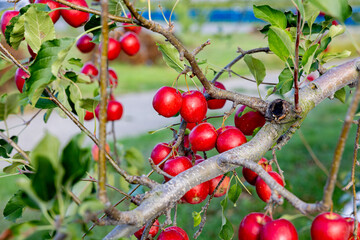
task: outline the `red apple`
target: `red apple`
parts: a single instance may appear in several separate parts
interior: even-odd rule
[[[123,112],[123,107],[121,103],[115,100],[111,100],[108,102],[107,109],[107,121],[115,121],[121,119]],[[99,119],[99,111],[100,105],[98,105],[95,110],[95,114],[98,119]]]
[[[79,38],[76,44],[77,48],[83,53],[88,53],[92,51],[95,48],[96,44],[92,42],[92,37],[91,37],[87,34],[86,34]]]
[[[227,176],[226,175],[224,179],[218,188],[214,195],[214,197],[220,197],[226,194],[230,185],[230,178]],[[214,191],[216,187],[217,186],[224,175],[220,175],[220,176],[214,178],[210,180],[209,181],[209,195],[211,195]]]
[[[354,230],[354,226],[355,226],[354,222],[354,218],[350,217],[345,217],[347,218],[343,218],[347,221],[350,231],[350,232],[348,240],[354,240],[354,235],[353,237]],[[356,240],[360,240],[360,224],[358,221],[358,227]]]
[[[212,99],[207,101],[208,107],[210,109],[220,109],[225,105],[226,101],[226,99]],[[225,86],[220,82],[215,81],[214,86],[221,89],[226,90]],[[203,93],[207,92],[206,91],[204,87],[203,89]]]
[[[192,149],[196,151],[208,151],[215,147],[216,140],[217,138],[217,134],[215,128],[209,123],[202,123],[198,125],[192,130],[191,131],[189,135],[189,139],[191,146]]]
[[[89,19],[89,13],[76,10],[67,10],[63,9],[59,11],[61,15],[67,23],[71,26],[75,28],[77,28],[85,24]],[[66,0],[69,2],[80,6],[87,7],[89,7],[88,6],[85,0]]]
[[[192,164],[189,158],[183,156],[179,156],[179,157],[172,158],[166,161],[162,170],[172,176],[175,176],[184,171],[192,167]],[[169,181],[170,179],[164,176],[165,180],[165,181]]]
[[[271,190],[262,178],[258,177],[257,176],[256,184],[255,182],[256,191],[260,199],[264,201],[265,202],[269,202],[272,193]],[[267,173],[274,179],[282,186],[285,186],[281,177],[278,173],[271,171]],[[280,199],[280,194],[279,197]]]
[[[183,236],[184,240],[189,240],[189,238],[187,234],[182,228],[176,226],[172,226],[165,229],[167,230],[164,231],[174,230],[178,232]]]
[[[98,73],[98,70],[94,64],[90,62],[86,63],[85,63],[81,70],[81,74],[82,73],[90,77],[90,78],[94,78],[97,77]]]
[[[242,108],[239,108],[235,115],[235,126],[243,132],[243,134],[248,135],[252,135],[255,129],[259,127],[261,127],[266,123],[265,118],[261,113],[253,111],[250,111],[244,114],[242,114],[243,110]]]
[[[272,220],[269,216],[263,215],[265,214],[254,212],[256,213],[251,213],[245,216],[242,220],[239,226],[238,236],[238,240],[259,240],[260,232],[263,226],[267,223],[272,221]]]
[[[119,55],[121,51],[121,45],[118,41],[113,38],[109,38],[108,43],[108,60],[112,60],[116,59]],[[100,43],[100,51],[101,49],[102,43],[101,45]]]
[[[153,149],[150,156],[154,163],[155,164],[157,165],[162,161],[171,153],[172,149],[172,148],[169,144],[165,143],[158,143]],[[164,166],[164,164],[163,163],[160,167]]]
[[[182,100],[183,98],[182,105],[180,110],[180,114],[185,121],[188,122],[193,123],[200,122],[205,118],[207,111],[207,103],[205,98],[203,94],[200,92],[196,90],[191,90],[193,91],[184,92],[182,95]]]
[[[318,215],[313,221],[311,227],[311,236],[312,240],[348,240],[350,232],[350,228],[348,223],[343,217],[338,214],[330,212],[326,212]]]
[[[19,91],[22,93],[23,91],[24,84],[27,78],[28,79],[30,77],[27,73],[20,68],[18,68],[15,73],[15,83]]]
[[[228,126],[225,126],[221,127],[216,130],[218,135],[219,135],[224,131],[230,129],[238,129],[234,126],[226,125]]]
[[[293,224],[289,221],[285,219],[276,219],[278,220],[271,221],[267,223],[261,228],[260,235],[260,240],[298,240],[298,235],[296,229]],[[328,240],[330,239],[325,238],[321,240],[323,240],[327,239]]]
[[[89,111],[86,111],[85,113],[84,120],[89,121],[93,119],[94,117],[94,113]]]
[[[241,145],[247,142],[247,140],[243,133],[238,129],[229,129],[222,132],[222,133],[218,135],[218,137],[216,141],[216,148],[219,153],[220,153],[224,152]]]
[[[98,161],[99,157],[99,147],[95,144],[94,144],[91,151],[93,159],[96,161]],[[106,143],[105,147],[105,151],[108,153],[110,153],[110,148],[108,144]]]
[[[182,198],[185,202],[192,204],[196,204],[200,203],[204,201],[208,195],[209,189],[209,183],[210,182],[206,181],[194,187],[187,192],[186,193]]]
[[[141,31],[141,27],[139,26],[130,26],[135,24],[132,23],[123,23],[124,26],[127,26],[123,28],[127,31],[131,31],[137,34]],[[129,18],[132,18],[131,13],[127,14],[128,19]]]
[[[18,15],[19,15],[19,11],[11,10],[6,10],[8,11],[4,11],[2,15],[0,20],[1,30],[4,36],[5,36],[5,32],[6,28],[10,23],[10,20],[14,17]]]
[[[339,23],[335,20],[333,20],[332,23],[332,25],[337,26]]]
[[[130,32],[126,32],[120,39],[120,41],[121,47],[126,54],[130,56],[132,56],[136,54],[139,51],[140,47],[140,43],[137,36],[134,33]]]
[[[116,88],[118,84],[118,78],[116,72],[112,69],[110,67],[108,71],[109,75],[109,82],[110,86],[112,86]]]
[[[57,2],[50,0],[36,0],[35,3],[43,4],[47,4],[51,10],[61,7],[61,5]],[[60,10],[57,10],[50,12],[49,15],[55,25],[56,21],[57,22],[60,17]]]
[[[159,234],[161,235],[159,235],[157,240],[182,240],[186,239],[182,236],[182,234],[176,230],[172,229],[169,230],[165,229],[164,231]]]
[[[244,167],[242,171],[242,173],[245,179],[249,184],[254,185],[255,185],[258,174],[253,171],[249,169]],[[272,169],[271,165],[268,164],[268,160],[265,158],[263,158],[257,163],[262,166],[264,170],[268,172],[272,171]]]
[[[147,236],[151,236],[153,238],[156,236],[159,230],[159,222],[157,218],[151,227],[149,231],[149,235]],[[134,234],[137,239],[141,239],[143,232],[145,229],[146,225],[144,226],[136,232]]]
[[[191,130],[199,124],[201,123],[205,123],[207,121],[205,120],[202,121],[198,123],[187,123],[186,128],[190,130]],[[184,118],[181,118],[181,122],[183,119]]]
[[[156,93],[153,99],[152,103],[155,110],[161,115],[168,118],[173,116],[177,114],[179,111],[182,105],[182,98],[180,92],[174,88],[166,86],[164,86],[159,89]]]
[[[307,78],[307,80],[311,82],[311,81],[315,80],[315,76],[313,75],[308,75]]]

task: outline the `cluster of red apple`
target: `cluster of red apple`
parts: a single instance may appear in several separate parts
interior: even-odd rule
[[[298,240],[298,235],[296,229],[292,223],[286,219],[282,219],[272,220],[272,218],[261,213],[251,213],[243,218],[239,226],[238,237],[239,240]],[[325,238],[321,240],[328,239],[329,238]]]
[[[164,229],[160,234],[157,239],[160,240],[189,240],[189,238],[187,234],[182,228],[176,226],[172,226]],[[149,235],[147,235],[153,239],[157,234],[159,230],[159,221],[156,219],[149,231]],[[137,239],[141,239],[145,226],[144,226],[136,232],[134,234]]]
[[[258,174],[249,169],[244,167],[242,171],[244,177],[246,181],[250,184],[255,186],[257,194],[258,194],[259,198],[265,202],[269,202],[271,198],[272,193],[270,188],[265,182],[262,178],[258,177]],[[268,172],[269,175],[281,185],[284,186],[284,184],[283,180],[280,175],[276,172],[272,171],[272,168],[267,159],[263,158],[257,163],[262,166],[264,170]]]

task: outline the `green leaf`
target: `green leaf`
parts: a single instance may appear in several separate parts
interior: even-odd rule
[[[19,93],[15,93],[10,95],[5,94],[1,96],[0,101],[0,121],[3,120],[7,119],[7,117],[11,114],[16,114],[19,110],[19,105],[18,107],[19,101]]]
[[[56,37],[54,25],[50,17],[47,12],[39,11],[34,7],[30,7],[28,11],[24,15],[25,19],[24,23],[25,31],[25,37],[26,41],[31,48],[37,54],[39,50],[42,43],[48,40],[52,40]]]
[[[102,26],[101,25],[101,17],[97,15],[92,15],[92,16],[89,21],[85,24],[84,29],[85,31],[89,31],[89,33],[92,33],[93,35],[92,42],[96,43],[100,43],[101,32],[101,28],[98,28],[94,30],[90,31],[89,30],[90,30],[94,28]],[[115,23],[109,25],[109,30],[111,30],[117,27]],[[110,8],[111,9],[109,5],[109,12],[111,11]]]
[[[77,66],[81,68],[83,65],[82,60],[79,58],[70,58],[68,61],[69,64]]]
[[[291,39],[291,37],[287,31],[277,27],[270,27],[270,28],[268,32],[268,41],[270,50],[275,53],[278,57],[284,61],[290,56],[294,56],[294,44]]]
[[[0,146],[5,149],[6,153],[9,154],[10,154],[13,149],[13,148],[8,142],[3,139],[0,139]],[[13,142],[17,143],[18,142],[18,138],[17,136],[13,136],[10,138]]]
[[[236,203],[242,191],[241,187],[236,181],[236,184],[233,184],[229,190],[228,196],[229,196],[230,201],[232,201],[236,206]]]
[[[345,103],[346,99],[346,92],[345,88],[341,88],[341,89],[335,92],[334,97],[341,101],[343,103]]]
[[[281,91],[280,92],[280,94],[284,94],[288,92],[292,89],[293,83],[293,75],[291,71],[287,68],[286,68],[280,73],[279,78],[279,82],[276,86],[277,90]]]
[[[61,44],[60,46],[63,48],[58,52],[56,60],[53,63],[51,67],[51,71],[54,76],[57,76],[58,72],[59,74],[59,69],[60,69],[64,61],[71,49],[75,44],[75,39],[67,39],[70,41],[65,43],[66,44],[62,43]]]
[[[60,65],[65,56],[62,50],[67,49],[68,52],[70,47],[74,44],[74,39],[70,38],[61,38],[47,41],[42,44],[37,56],[33,64],[29,66],[30,76],[26,83],[26,92],[32,105],[35,105],[38,100],[43,92],[46,86],[56,79],[52,73],[53,68],[59,69]]]
[[[331,61],[335,59],[340,59],[349,57],[351,54],[351,52],[347,50],[343,50],[345,51],[339,53],[335,53],[329,52],[331,53],[326,53],[322,56],[321,61],[325,63]]]
[[[352,10],[347,0],[309,0],[310,4],[311,3],[315,6],[321,11],[322,11],[328,15],[332,16],[343,22],[349,17],[351,16]]]
[[[312,27],[312,25],[315,21],[320,12],[314,5],[307,1],[303,3],[304,8],[305,12],[305,16],[303,16],[305,20],[308,23],[309,27]]]
[[[255,58],[250,55],[246,55],[244,58],[244,60],[248,67],[250,71],[254,77],[258,86],[263,82],[264,78],[266,75],[266,70],[264,65],[261,60]]]
[[[285,14],[281,11],[274,9],[267,5],[257,6],[253,5],[253,10],[255,17],[263,20],[270,23],[273,26],[279,27],[280,28],[285,29],[287,25],[287,22]]]
[[[192,216],[194,221],[194,225],[193,225],[194,227],[198,226],[201,222],[201,214],[197,212],[193,211],[195,212],[192,212]]]
[[[341,25],[332,25],[329,29],[328,35],[332,38],[333,38],[340,35],[344,33],[346,29],[345,26]]]
[[[219,235],[220,239],[226,240],[230,240],[232,239],[234,234],[234,230],[232,225],[230,221],[226,218],[225,217],[226,221],[225,224],[222,225]]]
[[[128,149],[127,149],[124,156],[126,163],[127,161],[128,166],[135,166],[140,172],[144,167],[144,162],[145,162],[144,158],[142,154],[137,148],[133,147],[132,147]]]
[[[90,162],[91,156],[90,149],[86,148],[80,148],[84,138],[84,135],[78,134],[70,140],[63,150],[60,162],[65,170],[64,173],[62,182],[66,185],[67,181],[73,184],[82,178],[88,170]]]
[[[31,181],[31,185],[34,190],[36,194],[40,199],[44,201],[48,201],[50,200],[55,196],[56,192],[56,177],[57,173],[49,158],[47,156],[41,155],[36,155],[36,156],[32,158],[32,161],[36,163],[36,171]]]
[[[7,71],[3,73],[0,77],[0,86],[1,86],[9,80],[14,77],[15,73],[17,69],[15,65],[14,65],[9,68],[11,69],[5,70]],[[8,67],[1,68],[0,66],[0,69],[4,69]]]
[[[19,15],[15,17],[13,17],[10,21],[10,25],[7,26],[5,32],[5,37],[7,42],[12,48],[17,49],[24,38],[24,31],[25,33],[24,22],[25,18],[23,15]]]
[[[109,10],[109,13],[116,16],[121,16],[122,10],[123,9],[122,2],[121,0],[109,0],[108,6]]]
[[[81,101],[80,106],[85,109],[89,111],[93,112],[96,107],[99,103],[99,100],[91,98],[88,98],[84,99],[79,100]]]
[[[60,144],[60,142],[57,137],[54,136],[48,133],[46,133],[46,134],[40,141],[36,146],[31,153],[30,157],[32,160],[32,163],[36,170],[39,166],[41,164],[32,158],[34,158],[38,156],[43,156],[49,159],[49,160],[54,168],[55,169],[59,168],[58,160],[58,156]]]
[[[26,204],[23,202],[22,197],[22,191],[20,190],[13,195],[6,205],[3,211],[3,216],[8,220],[14,222],[23,215],[22,214],[24,207],[26,207]]]
[[[85,110],[80,106],[81,102],[82,95],[79,88],[76,86],[75,85],[76,83],[72,84],[71,84],[69,88],[70,96],[70,98],[72,102],[74,105],[74,109],[77,115],[79,120],[83,123],[84,118],[85,114]]]
[[[316,44],[307,49],[302,59],[302,62],[301,62],[304,67],[304,72],[306,76],[308,74],[314,58],[315,54],[315,52],[319,46],[319,44]]]
[[[179,73],[181,73],[184,69],[184,63],[181,62],[179,58],[179,54],[175,47],[174,47],[170,44],[163,44],[157,43],[157,45],[163,56],[163,58],[167,65],[175,70]]]

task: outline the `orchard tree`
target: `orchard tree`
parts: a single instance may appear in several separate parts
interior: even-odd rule
[[[190,239],[181,226],[176,226],[177,204],[204,204],[202,211],[193,215],[199,230],[191,238],[198,238],[208,220],[205,215],[213,197],[222,197],[221,207],[225,209],[229,198],[235,204],[241,192],[240,180],[235,170],[241,166],[245,180],[255,186],[257,194],[267,205],[263,213],[248,213],[239,226],[238,239],[298,239],[298,232],[288,219],[272,219],[273,208],[288,201],[300,214],[316,216],[311,227],[311,239],[357,239],[358,223],[356,218],[345,219],[331,210],[334,190],[346,139],[353,123],[358,125],[351,178],[348,188],[352,187],[356,204],[355,172],[360,131],[360,121],[354,119],[360,99],[359,83],[360,59],[350,60],[336,67],[326,68],[323,64],[335,58],[348,57],[348,51],[338,54],[327,52],[327,48],[333,39],[345,31],[345,20],[351,16],[352,10],[346,0],[291,0],[294,11],[281,11],[267,5],[253,5],[254,16],[268,23],[260,31],[268,39],[268,47],[245,50],[237,48],[239,55],[209,79],[196,54],[211,48],[210,40],[190,51],[174,33],[175,27],[172,20],[164,18],[166,25],[161,25],[151,19],[151,1],[145,6],[125,0],[102,0],[89,7],[85,0],[36,0],[18,10],[6,10],[1,17],[1,38],[15,51],[23,41],[27,44],[31,58],[27,60],[17,59],[4,44],[0,44],[2,60],[17,66],[15,81],[20,93],[2,95],[0,102],[0,120],[4,121],[11,114],[28,105],[36,109],[45,109],[45,123],[54,110],[67,117],[95,143],[92,152],[96,164],[89,164],[90,150],[82,146],[82,136],[75,136],[61,151],[59,140],[49,134],[30,152],[25,151],[17,144],[18,136],[8,136],[6,128],[0,131],[1,140],[0,154],[12,164],[3,170],[8,174],[21,174],[25,177],[18,182],[19,191],[8,201],[3,213],[7,219],[15,220],[21,217],[24,208],[32,208],[42,213],[39,221],[25,221],[14,225],[3,233],[4,239],[32,237],[38,239],[77,239],[79,233],[71,230],[78,223],[86,234],[96,226],[113,225],[114,229],[106,235],[104,239],[116,239],[133,235],[139,239],[155,238],[159,231],[158,239]],[[172,86],[161,86],[153,98],[153,107],[163,118],[181,116],[180,124],[174,117],[173,141],[156,144],[149,159],[152,171],[145,175],[135,175],[136,163],[130,161],[138,152],[123,153],[115,146],[112,152],[107,144],[106,125],[112,122],[112,127],[123,115],[123,106],[111,95],[118,82],[116,72],[108,67],[108,61],[116,59],[121,51],[131,56],[138,53],[140,45],[137,35],[142,29],[147,29],[162,36],[166,43],[157,44],[167,65],[179,73]],[[292,177],[281,171],[275,153],[287,144],[312,109],[327,98],[344,100],[349,93],[352,98],[335,151],[322,199],[315,202],[304,202],[285,187],[285,180]],[[254,86],[265,84],[265,64],[253,55],[261,53],[273,53],[282,61],[284,67],[276,83],[268,88],[266,99],[228,90],[219,80],[221,75],[233,72],[232,67],[243,59],[254,78]],[[61,17],[72,27],[85,29],[78,37],[57,38],[54,24]],[[137,185],[130,191],[115,188],[107,183],[108,168],[113,168],[124,182]],[[227,100],[232,102],[232,108],[222,114],[222,126],[214,126],[208,122],[208,109],[221,109]],[[75,45],[83,53],[98,51],[97,59],[87,63],[69,56]],[[223,210],[220,239],[232,239],[235,230]],[[180,89],[176,83],[183,76],[203,85],[201,90]],[[97,137],[83,125],[83,121],[93,119],[95,114],[99,121]],[[79,84],[95,85],[93,97],[84,99]],[[115,189],[125,196],[121,199],[108,199],[107,186]],[[85,181],[96,182],[96,187],[79,191],[79,183]],[[225,125],[225,120],[235,113],[235,126]],[[158,182],[150,178],[152,174],[164,175],[164,182]],[[207,158],[206,152],[214,148],[218,151],[217,155]],[[274,159],[269,161],[262,156],[270,151]],[[94,177],[83,179],[88,172],[94,172]],[[74,71],[72,66],[82,66],[81,72]],[[325,18],[322,22],[315,21],[320,14]],[[161,215],[166,216],[165,221],[157,221]],[[125,155],[126,162],[120,160],[120,154]],[[318,72],[319,77],[314,79],[312,72]],[[144,15],[140,8],[147,10],[148,14]],[[86,223],[93,223],[87,231]],[[138,192],[141,185],[146,191]],[[231,179],[235,179],[235,184],[230,185]],[[203,157],[196,152],[204,152]]]

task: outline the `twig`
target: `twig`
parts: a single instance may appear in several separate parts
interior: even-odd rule
[[[174,177],[165,172],[159,167],[160,165],[161,164],[156,165],[150,157],[148,160],[153,170],[159,174],[160,175],[162,175],[170,179]],[[168,159],[164,158],[166,159],[165,161]],[[171,153],[172,155],[172,152]]]
[[[210,39],[209,39],[204,43],[202,44],[198,47],[193,50],[192,53],[194,56],[196,55],[206,47],[206,46],[211,44]]]
[[[0,131],[0,137],[2,138],[9,144],[18,152],[22,155],[27,162],[26,164],[29,164],[31,161],[29,157],[26,153],[26,152],[21,149],[17,143],[16,143],[11,139],[7,137],[4,133]]]
[[[231,69],[229,70],[235,75],[245,80],[252,82],[257,83],[256,80],[252,79],[249,78],[241,75],[235,72]],[[276,86],[277,84],[275,83],[265,82],[260,83],[263,85]]]
[[[358,226],[357,211],[357,200],[356,196],[357,196],[356,190],[355,177],[355,173],[357,162],[357,158],[359,146],[360,132],[360,121],[358,121],[358,123],[355,141],[354,148],[353,160],[353,164],[351,173],[351,177],[353,185],[352,189],[353,191],[353,205],[354,225],[354,231],[353,233],[354,239],[357,239]]]
[[[119,154],[117,148],[117,141],[115,131],[115,121],[112,121],[112,129],[111,129],[113,137],[114,152],[116,163],[120,166],[121,164]]]
[[[218,189],[224,180],[226,176],[224,174],[215,188],[213,192],[210,196],[206,204],[204,205],[199,213],[200,215],[203,211],[204,212],[203,216],[199,225],[199,229],[194,233],[193,238],[196,239],[197,239],[203,230],[204,227],[206,222],[206,217],[207,211],[211,201],[213,198]]]
[[[295,87],[294,98],[295,110],[298,114],[301,110],[299,104],[299,87],[298,83],[299,71],[299,46],[301,30],[301,14],[299,10],[297,12],[297,30],[296,34],[295,51],[295,56],[294,75],[294,89]]]
[[[276,148],[274,148],[272,149],[273,163],[274,161],[276,165],[279,173],[281,177],[285,187],[286,184],[285,181],[285,176],[284,178],[283,171],[281,169],[279,164],[277,160],[276,153]]]
[[[350,106],[346,115],[342,130],[335,151],[333,161],[331,166],[330,175],[327,180],[324,190],[323,202],[327,207],[331,206],[332,202],[332,197],[334,189],[334,186],[336,182],[338,170],[339,169],[347,137],[355,114],[360,100],[360,85],[358,83],[357,88]],[[360,69],[357,68],[358,72]]]
[[[263,47],[265,48],[259,48],[253,49],[246,51],[242,51],[240,55],[238,56],[228,64],[219,72],[218,72],[212,80],[212,82],[215,82],[223,73],[229,69],[231,69],[232,66],[248,54],[252,54],[262,52],[269,53],[270,51],[271,50],[267,47]]]
[[[131,199],[131,195],[130,195],[115,187],[109,184],[106,184],[106,186],[114,190],[127,197],[130,199]],[[89,178],[91,179],[81,179],[81,181],[85,181],[90,182],[98,183],[99,181],[93,178]]]
[[[148,239],[148,236],[151,228],[156,220],[155,218],[151,220],[147,222],[147,223],[141,237],[141,240],[145,240]]]

